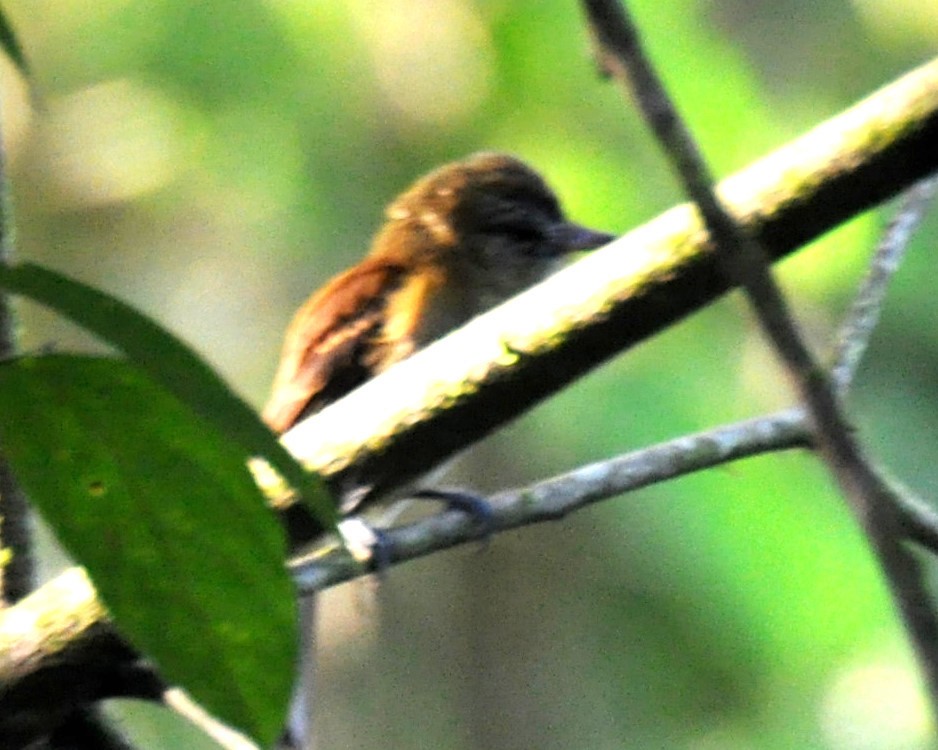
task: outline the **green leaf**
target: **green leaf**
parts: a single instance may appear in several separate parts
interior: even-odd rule
[[[251,734],[265,747],[281,732],[293,680],[296,645],[295,591],[284,566],[285,544],[281,528],[252,479],[240,452],[229,440],[132,365],[121,360],[61,355],[13,360],[0,366],[0,441],[20,482],[70,553],[88,569],[103,600],[123,632],[147,656],[153,658],[169,681],[182,685],[213,714]]]
[[[29,76],[29,66],[22,48],[16,35],[4,11],[0,8],[0,46],[12,60],[16,66],[24,76]]]
[[[262,422],[252,408],[228,388],[222,379],[188,346],[140,312],[110,295],[45,268],[29,263],[0,267],[0,285],[13,292],[27,296],[58,311],[120,349],[153,378],[251,454],[265,458],[299,492],[315,517],[326,528],[335,528],[337,517],[335,506],[321,480],[315,475],[305,471]]]

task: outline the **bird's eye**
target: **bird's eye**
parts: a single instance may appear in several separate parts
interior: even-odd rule
[[[505,233],[508,234],[518,241],[527,242],[537,242],[545,240],[545,233],[540,226],[533,224],[518,224],[505,227]]]

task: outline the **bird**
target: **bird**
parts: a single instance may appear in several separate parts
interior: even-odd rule
[[[548,276],[573,252],[593,249],[613,240],[613,235],[576,224],[565,217],[557,197],[538,172],[513,155],[483,151],[442,166],[421,177],[387,206],[384,220],[363,260],[325,283],[298,309],[287,329],[276,374],[262,417],[271,430],[279,435],[428,344]],[[289,721],[280,745],[285,748],[311,747],[315,652],[315,596],[306,596],[300,602],[300,661]],[[465,509],[469,494],[423,491],[423,495],[456,502]],[[338,497],[342,512],[358,509]]]
[[[387,207],[384,222],[363,260],[330,280],[301,306],[288,326],[271,392],[261,416],[275,433],[282,433],[421,348],[549,275],[573,252],[593,249],[612,240],[613,236],[569,221],[564,215],[557,197],[537,171],[512,155],[485,151],[437,168],[415,182]]]

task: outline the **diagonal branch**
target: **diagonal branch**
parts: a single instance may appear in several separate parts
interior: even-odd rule
[[[897,500],[888,484],[869,459],[848,423],[830,381],[805,344],[783,296],[770,273],[767,256],[755,235],[736,222],[713,192],[712,179],[697,146],[645,54],[636,29],[624,5],[614,0],[583,0],[597,43],[602,68],[631,88],[681,182],[698,207],[718,251],[717,255],[726,276],[740,284],[746,291],[758,321],[791,376],[814,427],[816,447],[840,487],[875,552],[927,678],[934,708],[938,712],[938,616],[932,608],[918,562],[902,544],[902,530]]]
[[[378,492],[400,485],[514,418],[608,358],[657,333],[726,292],[730,285],[719,269],[714,250],[691,206],[678,206],[401,363],[290,431],[283,441],[310,468],[325,474],[344,489],[364,486]],[[938,168],[938,58],[912,72],[814,130],[721,183],[717,191],[741,224],[776,260],[856,214],[889,197]],[[302,520],[287,492],[268,476],[260,480],[290,521]],[[312,530],[293,524],[294,541],[302,542]]]

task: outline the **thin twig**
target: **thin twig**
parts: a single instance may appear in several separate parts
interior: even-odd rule
[[[848,391],[879,319],[889,283],[900,266],[913,235],[938,191],[938,174],[919,182],[904,194],[899,208],[887,227],[871,261],[869,270],[838,333],[831,376],[834,386],[842,396]],[[938,555],[938,514],[912,491],[894,479],[886,478],[900,515],[899,521],[907,537]],[[879,468],[880,475],[886,477],[884,470]]]
[[[933,176],[920,182],[904,194],[900,207],[890,223],[878,245],[866,277],[839,331],[835,350],[834,363],[830,375],[834,386],[842,395],[848,390],[874,330],[879,320],[888,285],[901,263],[911,238],[921,221],[938,190],[938,176]]]
[[[403,562],[502,531],[564,517],[593,504],[652,484],[762,453],[810,446],[810,432],[801,409],[790,409],[775,414],[722,426],[698,433],[684,436],[620,456],[580,467],[569,472],[522,488],[498,493],[489,499],[492,510],[491,522],[484,531],[466,514],[453,511],[438,514],[415,523],[386,531],[394,563]],[[308,594],[362,575],[363,567],[340,544],[292,559],[290,568],[300,593]]]
[[[601,68],[631,87],[644,114],[687,192],[698,206],[727,275],[744,287],[760,324],[791,375],[816,431],[816,445],[875,550],[927,676],[934,711],[938,715],[938,618],[932,610],[917,561],[901,544],[901,531],[896,501],[885,481],[878,475],[855,440],[826,375],[810,353],[798,331],[780,290],[770,275],[766,254],[750,234],[745,233],[718,201],[712,187],[713,182],[696,145],[641,47],[638,33],[624,7],[611,0],[583,0],[598,47]]]

